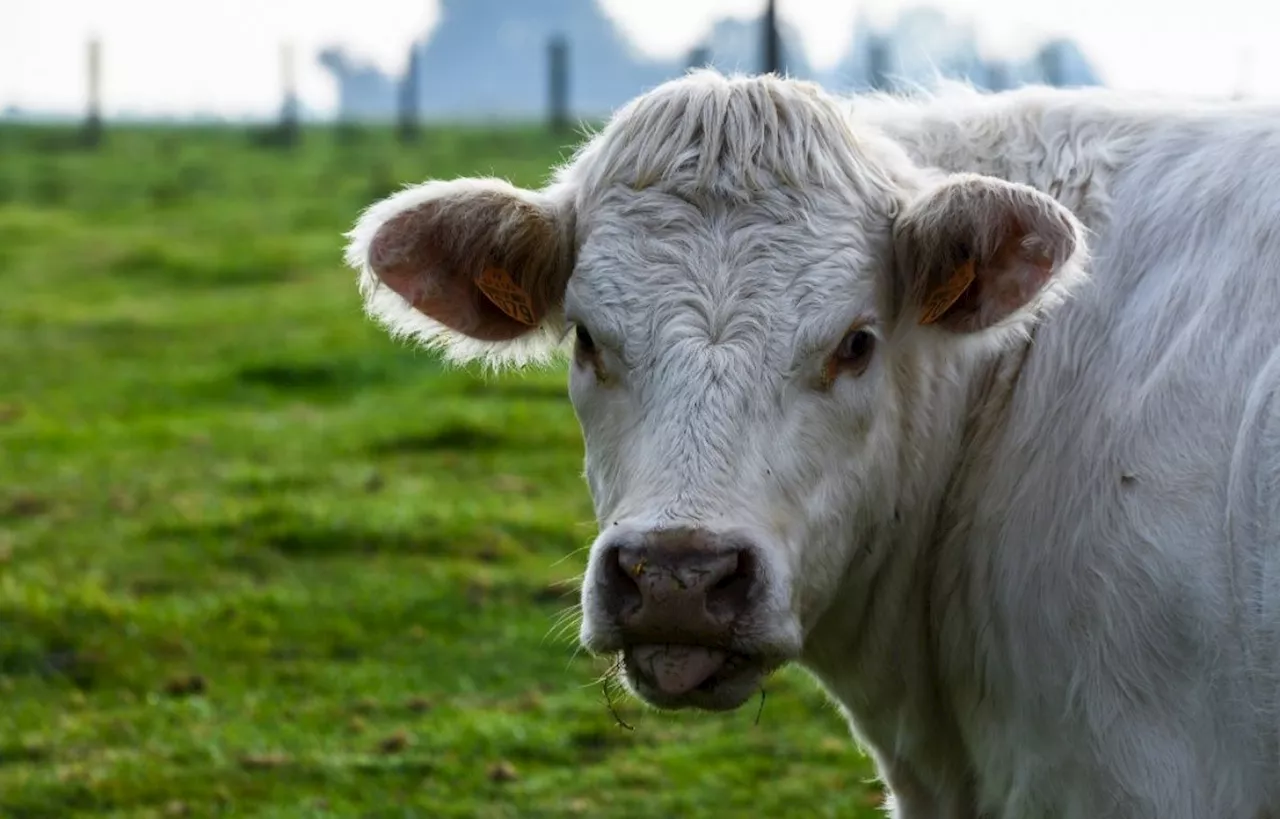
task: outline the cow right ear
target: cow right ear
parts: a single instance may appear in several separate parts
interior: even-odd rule
[[[484,357],[492,362],[520,362],[547,356],[559,340],[561,304],[573,265],[572,212],[566,191],[528,191],[493,178],[430,182],[398,192],[366,209],[348,235],[346,261],[359,272],[366,310],[392,332],[444,350],[455,362]]]
[[[1023,327],[1082,276],[1086,252],[1083,228],[1071,212],[1050,197],[1030,187],[974,174],[959,174],[921,196],[899,218],[894,232],[899,310],[919,323],[953,333],[970,334],[994,328]]]

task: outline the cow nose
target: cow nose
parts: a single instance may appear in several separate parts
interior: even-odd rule
[[[617,546],[608,572],[606,597],[628,642],[715,643],[727,639],[734,623],[746,610],[753,598],[758,576],[756,560],[750,547],[698,530],[680,530],[646,534],[636,541]]]

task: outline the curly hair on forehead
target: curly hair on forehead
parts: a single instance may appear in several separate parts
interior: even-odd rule
[[[638,189],[659,186],[690,196],[711,196],[746,202],[771,189],[816,186],[845,189],[857,197],[881,197],[893,185],[884,168],[868,155],[849,123],[846,104],[815,84],[771,75],[723,75],[705,68],[660,85],[621,108],[599,134],[580,150],[566,170],[588,191],[618,184]]]

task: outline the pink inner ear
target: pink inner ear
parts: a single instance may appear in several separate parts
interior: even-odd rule
[[[991,303],[986,309],[997,314],[996,321],[1025,307],[1048,283],[1053,274],[1053,260],[1045,251],[1042,243],[1037,237],[1019,229],[1005,241],[987,267],[986,275],[979,274],[983,281],[984,299],[989,299]]]
[[[975,263],[973,281],[937,320],[936,324],[954,332],[977,332],[998,323],[1029,304],[1048,283],[1054,272],[1053,260],[1046,252],[1041,240],[1016,223],[1010,226],[1008,235],[989,259]]]
[[[414,210],[399,214],[382,225],[371,243],[368,254],[370,267],[380,280],[419,311],[452,330],[482,341],[506,341],[514,339],[530,331],[530,326],[507,315],[485,295],[476,284],[476,278],[486,267],[486,257],[452,252],[438,234],[441,227],[437,209],[427,203]]]

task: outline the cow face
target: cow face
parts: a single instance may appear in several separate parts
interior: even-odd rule
[[[526,362],[571,344],[570,395],[585,438],[587,478],[600,525],[584,579],[581,642],[594,653],[621,654],[631,689],[656,706],[725,709],[744,703],[774,667],[800,656],[815,622],[858,587],[849,581],[891,547],[916,473],[935,467],[919,449],[928,439],[930,381],[955,379],[956,364],[1023,326],[1078,268],[1079,226],[1067,212],[1040,193],[987,177],[934,175],[914,167],[897,145],[876,132],[856,133],[837,104],[808,84],[769,78],[726,78],[704,71],[663,86],[628,105],[543,191],[521,190],[493,180],[434,182],[399,193],[369,210],[354,230],[347,257],[360,271],[369,309],[396,330],[442,347],[455,358]]]

